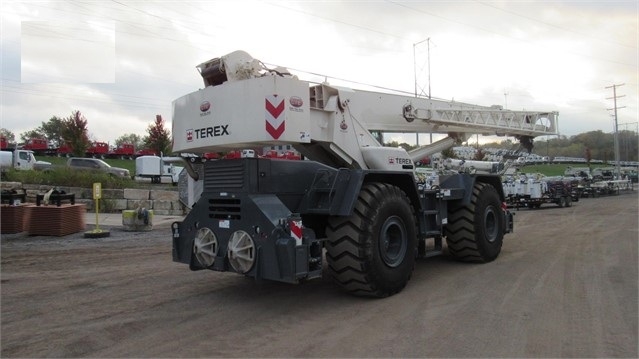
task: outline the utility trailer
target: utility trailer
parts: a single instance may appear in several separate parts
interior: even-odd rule
[[[491,262],[500,254],[504,235],[513,231],[513,217],[504,204],[505,197],[499,176],[478,174],[455,174],[439,177],[437,186],[424,185],[416,179],[415,161],[440,151],[476,133],[516,136],[528,148],[535,136],[556,134],[557,112],[512,111],[499,108],[364,91],[302,81],[283,68],[269,69],[242,50],[198,65],[206,87],[173,101],[173,153],[197,153],[233,151],[260,146],[290,145],[306,159],[300,161],[266,158],[238,158],[204,162],[198,172],[186,161],[190,182],[203,181],[201,194],[184,220],[172,224],[172,260],[188,265],[191,270],[229,271],[257,279],[296,283],[321,277],[326,270],[337,285],[352,294],[377,297],[389,296],[402,290],[411,276],[416,258],[443,254],[445,243],[449,253],[460,261]],[[375,134],[384,132],[437,132],[450,134],[447,138],[409,152],[401,148],[383,147]]]
[[[108,151],[107,157],[112,158],[127,159],[132,160],[135,155],[135,147],[133,144],[123,143]]]
[[[524,207],[533,209],[539,208],[544,204],[555,204],[561,207],[571,207],[573,203],[579,200],[578,181],[573,178],[555,177],[546,177],[538,179],[533,177],[522,176],[521,178],[509,180],[503,183],[503,187],[506,197],[506,201],[509,206],[517,208]]]
[[[589,184],[587,189],[586,196],[598,197],[602,195],[618,195],[622,191],[633,191],[633,185],[631,179],[623,179],[621,180],[596,181]]]

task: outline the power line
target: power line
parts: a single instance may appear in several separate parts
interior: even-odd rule
[[[609,39],[610,38],[605,39],[599,38],[574,30],[561,26],[557,25],[528,16],[509,10],[502,8],[492,4],[481,1],[475,0],[479,4],[499,10],[506,13],[513,15],[535,22],[551,27],[568,32],[574,33],[583,36],[591,38],[598,41],[614,44],[619,46],[626,47],[632,49],[637,49],[637,47],[625,44]]]
[[[112,96],[107,99],[97,97],[93,97],[81,95],[70,95],[66,86],[44,85],[48,88],[30,88],[24,85],[20,86],[3,83],[0,89],[3,92],[47,97],[67,99],[81,101],[88,101],[102,103],[118,103],[123,105],[148,108],[164,107],[170,105],[170,100],[166,100],[154,98],[149,98],[126,95],[115,93],[100,92],[106,96]],[[116,97],[125,97],[123,99]],[[38,85],[37,87],[43,87]]]
[[[502,37],[528,44],[532,44],[529,41],[511,36],[498,32],[494,31],[478,26],[459,21],[427,11],[419,9],[403,4],[390,0],[385,0],[397,6],[402,7],[411,11],[424,14],[445,20],[454,23],[468,27],[473,28]],[[597,57],[583,54],[566,51],[566,52],[577,56],[584,57],[616,64],[626,66],[631,66],[636,68],[637,64],[631,64]],[[544,45],[536,45],[538,46],[545,47]]]
[[[407,41],[410,41],[410,39],[398,35],[385,32],[377,30],[373,28],[368,27],[351,23],[345,21],[339,20],[332,18],[318,15],[311,12],[300,10],[277,4],[271,3],[267,3],[272,6],[286,9],[294,12],[301,13],[308,16],[318,18],[323,20],[332,22],[360,29],[379,34]]]

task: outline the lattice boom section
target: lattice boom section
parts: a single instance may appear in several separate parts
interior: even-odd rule
[[[427,121],[430,122],[437,122],[443,124],[471,127],[475,127],[480,131],[490,130],[501,135],[521,135],[532,136],[553,135],[558,134],[556,125],[557,113],[545,113],[528,111],[486,110],[436,110],[438,117]]]

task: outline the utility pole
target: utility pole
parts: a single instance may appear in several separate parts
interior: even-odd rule
[[[414,71],[414,88],[415,94],[414,94],[417,99],[418,95],[418,88],[417,75],[416,52],[416,46],[424,42],[427,42],[428,50],[427,54],[428,58],[427,62],[428,64],[428,98],[431,99],[431,94],[430,61],[430,37],[426,39],[413,44]],[[419,145],[419,133],[416,133],[416,141],[418,147]],[[430,143],[434,142],[433,141],[432,136],[432,131],[430,134]]]
[[[617,179],[621,179],[620,172],[620,153],[619,144],[618,123],[617,110],[620,108],[625,108],[625,106],[621,107],[617,107],[617,98],[623,97],[626,95],[617,96],[616,92],[616,88],[626,84],[614,84],[605,88],[608,89],[613,88],[613,97],[606,99],[613,99],[614,107],[607,110],[614,110],[614,147],[615,163],[615,170]]]
[[[430,38],[431,37],[427,38],[427,54],[428,74],[428,98],[431,99],[431,81],[430,62]]]

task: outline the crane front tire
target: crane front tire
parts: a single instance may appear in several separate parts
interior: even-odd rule
[[[377,297],[387,297],[400,291],[405,287],[411,276],[414,268],[417,243],[417,233],[414,211],[406,194],[398,187],[382,183],[367,183],[362,186],[352,215],[348,217],[334,217],[328,220],[326,254],[329,271],[334,281],[343,289],[355,295]]]

